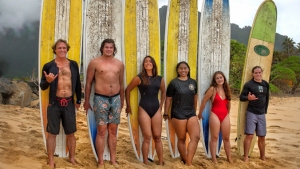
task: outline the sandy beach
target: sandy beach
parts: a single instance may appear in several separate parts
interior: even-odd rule
[[[267,117],[266,157],[268,161],[263,161],[259,160],[259,154],[257,144],[255,148],[249,163],[244,163],[241,158],[237,153],[237,144],[235,141],[237,129],[237,120],[238,100],[236,97],[232,102],[232,107],[230,116],[231,120],[231,148],[233,164],[229,164],[226,160],[224,149],[222,148],[220,157],[217,165],[213,164],[210,160],[206,158],[202,147],[202,143],[200,140],[193,162],[193,166],[189,167],[182,164],[179,158],[174,159],[170,156],[164,122],[163,123],[163,131],[162,138],[164,149],[164,158],[165,166],[156,165],[157,161],[157,156],[154,162],[146,165],[136,159],[133,151],[128,128],[126,115],[123,108],[121,123],[119,127],[117,151],[117,161],[121,168],[128,169],[134,168],[141,169],[157,169],[168,168],[172,169],[189,168],[220,169],[227,168],[236,169],[241,168],[245,169],[256,168],[260,168],[264,169],[268,168],[277,169],[285,168],[287,169],[300,168],[300,97],[272,97],[270,101]],[[43,140],[41,126],[39,109],[31,108],[23,108],[16,106],[0,104],[0,169],[30,169],[49,168],[46,163],[47,157]],[[97,164],[92,151],[89,139],[85,112],[82,106],[77,113],[77,128],[76,137],[77,141],[76,152],[77,166],[71,165],[66,159],[55,157],[56,167],[59,169],[91,169],[96,168]],[[107,160],[104,168],[114,168]]]

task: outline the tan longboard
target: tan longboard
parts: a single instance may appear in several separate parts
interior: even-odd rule
[[[269,81],[272,60],[273,56],[275,37],[276,31],[277,13],[277,9],[275,3],[271,0],[265,0],[259,7],[256,13],[253,23],[249,38],[246,56],[244,67],[242,80],[241,85],[241,91],[244,84],[252,78],[252,68],[255,66],[261,66],[263,70],[263,80]],[[245,133],[244,135],[246,108],[247,110],[248,102],[241,102],[240,100],[238,109],[237,134],[237,142],[239,155],[244,156],[244,145]],[[257,138],[255,134],[251,142],[251,144],[249,155],[250,156],[253,150]]]

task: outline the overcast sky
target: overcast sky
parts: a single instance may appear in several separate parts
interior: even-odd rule
[[[0,0],[0,31],[3,31],[3,28],[8,28],[21,29],[24,24],[29,23],[29,24],[34,21],[36,21],[40,19],[41,0]]]
[[[298,21],[300,18],[300,0],[272,0],[275,2],[277,9],[277,25],[276,32],[282,35],[286,35],[293,39],[296,43],[300,43],[300,22]],[[255,16],[257,10],[260,5],[264,0],[229,0],[230,6],[230,22],[238,25],[242,28],[245,26],[252,26],[253,20]],[[159,6],[168,5],[168,0],[159,0]],[[198,9],[201,13],[202,5],[202,0],[198,0]]]
[[[0,33],[3,29],[3,27],[7,27],[16,29],[20,29],[25,23],[29,23],[40,19],[40,12],[41,0],[0,0]],[[299,21],[300,15],[300,0],[273,0],[276,4],[278,13],[277,24],[277,33],[288,36],[293,39],[296,43],[300,43],[300,25]],[[229,0],[230,3],[231,23],[234,23],[240,26],[241,28],[245,26],[252,26],[252,24],[256,11],[263,0]],[[166,5],[168,4],[168,0],[159,0],[159,6]],[[201,11],[202,4],[202,0],[199,0],[198,10]]]

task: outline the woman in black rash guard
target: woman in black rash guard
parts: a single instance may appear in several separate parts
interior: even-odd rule
[[[131,113],[130,100],[130,91],[137,87],[138,87],[141,96],[139,104],[138,113],[139,111],[138,121],[142,131],[144,139],[142,146],[143,162],[148,165],[148,155],[149,147],[151,139],[152,134],[155,141],[156,154],[157,153],[160,165],[163,165],[163,148],[161,140],[162,124],[162,112],[161,114],[163,104],[165,99],[165,86],[163,78],[157,74],[157,67],[154,59],[150,56],[146,56],[143,61],[143,65],[142,72],[133,78],[129,85],[127,87],[125,91],[126,103],[127,103],[126,114]],[[159,103],[158,97],[158,93],[160,89],[161,93],[161,100]]]
[[[183,162],[188,166],[192,165],[192,161],[197,148],[198,142],[200,138],[200,129],[198,120],[196,115],[197,101],[197,83],[195,79],[190,78],[190,68],[188,64],[184,61],[177,64],[176,69],[177,73],[177,77],[170,82],[167,88],[166,99],[164,113],[164,119],[170,118],[171,121],[178,139],[178,149]],[[188,133],[190,137],[190,141],[186,149],[186,133]],[[172,102],[171,113],[171,117],[168,117],[167,111],[168,113],[170,108]]]

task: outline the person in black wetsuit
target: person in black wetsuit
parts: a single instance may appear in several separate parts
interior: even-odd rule
[[[245,83],[241,92],[240,97],[240,101],[249,101],[248,106],[246,112],[246,117],[245,132],[244,132],[246,136],[244,140],[244,161],[247,162],[249,161],[248,156],[252,139],[255,131],[258,138],[258,145],[260,153],[260,159],[264,161],[265,159],[265,147],[266,125],[266,115],[268,107],[269,101],[269,83],[262,79],[262,75],[263,71],[260,66],[255,66],[252,70],[252,74],[253,78],[249,81]]]
[[[67,59],[67,54],[70,48],[70,47],[66,40],[58,39],[52,47],[53,53],[57,56],[53,60],[49,62],[44,65],[42,71],[42,75],[40,85],[41,90],[49,89],[49,100],[47,108],[47,130],[48,134],[46,142],[47,144],[48,164],[51,168],[55,168],[54,157],[55,150],[56,144],[56,137],[59,133],[60,129],[60,123],[62,120],[62,126],[63,126],[67,141],[67,146],[69,150],[69,162],[76,166],[75,155],[76,143],[75,132],[77,131],[76,124],[76,109],[78,110],[80,106],[81,102],[81,84],[80,79],[79,68],[77,62],[73,60]],[[75,99],[76,94],[76,101]]]
[[[190,78],[190,68],[188,64],[184,61],[177,64],[176,68],[177,74],[177,78],[173,79],[168,85],[166,95],[167,97],[165,102],[164,117],[165,121],[167,118],[171,121],[178,139],[178,149],[183,162],[188,166],[192,165],[192,161],[195,154],[200,137],[200,129],[198,119],[196,115],[197,103],[197,83],[195,79]],[[190,141],[186,149],[186,133],[188,133],[190,137]],[[168,117],[168,113],[172,102],[171,117]]]
[[[130,91],[137,87],[138,87],[140,94],[140,100],[138,110],[139,114],[138,121],[142,131],[144,140],[142,146],[143,162],[148,165],[148,155],[149,147],[151,139],[152,134],[155,141],[156,154],[157,153],[160,165],[163,165],[163,148],[161,140],[162,124],[162,108],[165,98],[165,85],[164,81],[162,77],[158,75],[156,63],[154,59],[150,56],[146,56],[143,61],[143,65],[142,72],[133,78],[125,90],[125,96],[127,105],[126,110],[126,114],[131,113],[130,100]],[[160,103],[158,99],[158,95],[159,89],[161,93],[160,100]]]

